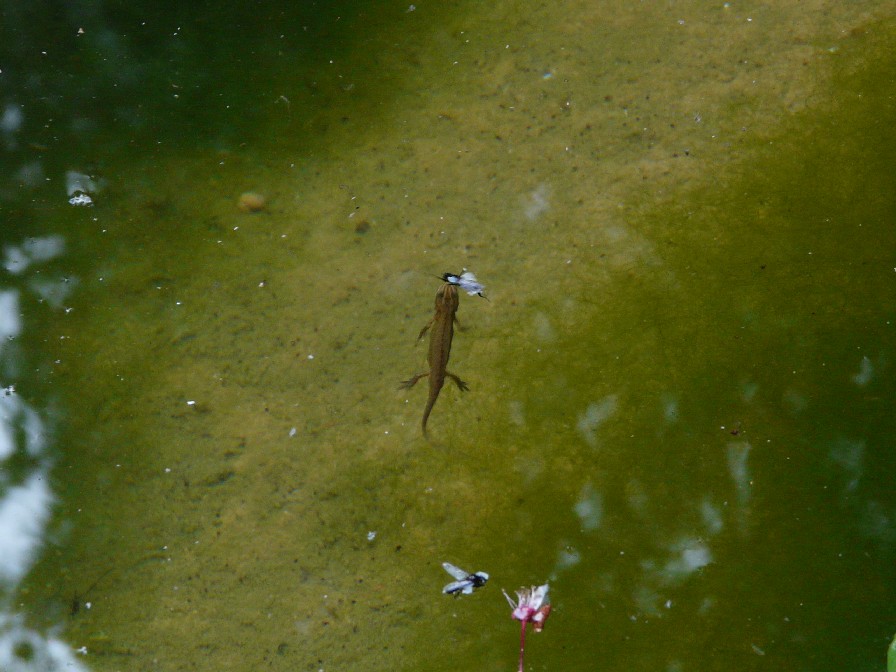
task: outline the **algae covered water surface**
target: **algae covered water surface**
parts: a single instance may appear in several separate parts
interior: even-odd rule
[[[43,649],[23,632],[61,645],[83,670],[516,669],[518,630],[500,591],[549,582],[554,609],[543,631],[527,641],[527,669],[880,669],[894,629],[893,377],[894,244],[892,24],[886,3],[818,3],[757,4],[493,3],[489,6],[347,3],[316,12],[267,4],[258,13],[143,15],[97,11],[56,60],[47,87],[65,93],[65,74],[80,75],[110,112],[99,115],[84,100],[40,99],[24,76],[4,125],[9,179],[3,183],[5,302],[22,321],[0,321],[15,348],[2,350],[11,445],[22,445],[4,464],[5,494],[37,474],[52,484],[52,513],[28,572],[7,581],[2,643],[20,669],[36,669]],[[414,340],[431,315],[439,274],[475,271],[489,300],[462,294],[449,369],[470,384],[468,393],[446,385],[430,418],[431,444],[419,435],[426,390],[399,391],[397,383],[424,369],[426,347]],[[444,561],[490,574],[487,586],[456,600],[442,594]],[[46,460],[28,442],[26,406],[43,422]],[[69,205],[65,179],[77,181],[94,205]],[[116,79],[101,57],[114,53],[136,80]],[[264,198],[255,213],[237,207],[246,191]],[[57,140],[45,129],[52,113],[68,121]]]

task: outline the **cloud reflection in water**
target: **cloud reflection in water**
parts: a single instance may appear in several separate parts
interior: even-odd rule
[[[42,548],[54,501],[49,479],[52,464],[44,423],[39,413],[17,394],[14,377],[18,369],[17,348],[11,346],[23,331],[19,289],[0,288],[0,550],[0,585],[4,606],[0,608],[0,669],[4,672],[53,672],[57,670],[71,672],[86,672],[87,668],[68,645],[56,637],[39,632],[27,626],[25,614],[11,610],[10,606],[21,582],[32,568]],[[61,238],[50,237],[43,239],[33,238],[18,246],[4,248],[4,269],[13,276],[21,275],[33,264],[48,260],[62,253],[64,246]]]

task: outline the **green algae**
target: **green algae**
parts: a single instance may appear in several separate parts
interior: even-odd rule
[[[878,588],[891,574],[893,500],[880,474],[891,473],[888,364],[892,359],[892,139],[892,70],[884,56],[892,42],[889,24],[867,23],[838,43],[827,25],[800,24],[790,42],[775,42],[780,16],[713,10],[639,11],[618,3],[606,10],[494,7],[492,14],[459,15],[406,52],[366,42],[381,64],[403,66],[384,91],[361,55],[338,71],[319,115],[271,101],[271,142],[160,155],[129,172],[132,188],[115,191],[83,220],[95,259],[43,374],[69,406],[59,471],[63,544],[51,549],[28,590],[68,623],[67,637],[96,669],[452,669],[473,664],[508,669],[515,659],[515,632],[499,590],[551,580],[556,614],[530,645],[529,661],[552,667],[706,669],[761,666],[841,670],[878,657],[892,595]],[[413,341],[430,312],[436,273],[474,269],[492,301],[463,296],[451,366],[473,389],[463,396],[449,389],[431,417],[436,448],[420,440],[418,428],[425,395],[395,391],[426,355]],[[443,559],[491,573],[491,584],[467,600],[441,599]],[[266,191],[269,207],[255,216],[238,212],[235,198],[247,188]],[[73,594],[94,606],[68,614]]]

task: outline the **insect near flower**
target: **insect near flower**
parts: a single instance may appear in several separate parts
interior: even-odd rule
[[[444,281],[450,284],[456,285],[468,293],[469,296],[476,295],[486,299],[482,293],[485,289],[484,285],[480,284],[473,273],[464,268],[462,274],[454,274],[446,273],[440,278]]]
[[[476,589],[485,585],[489,578],[488,574],[481,571],[471,574],[448,562],[443,562],[442,567],[456,580],[444,586],[442,593],[451,594],[458,598],[462,594],[471,594]]]

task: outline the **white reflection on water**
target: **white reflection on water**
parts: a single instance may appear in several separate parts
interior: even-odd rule
[[[74,289],[77,285],[77,279],[64,277],[55,279],[34,277],[29,280],[28,285],[32,292],[37,295],[49,304],[52,308],[61,308]]]
[[[64,239],[60,236],[31,237],[19,245],[5,246],[3,250],[4,254],[4,268],[9,272],[15,275],[23,274],[32,264],[48,261],[62,254],[65,247]]]
[[[737,504],[743,510],[749,502],[751,493],[751,483],[748,462],[751,445],[747,442],[730,442],[726,449],[727,462],[730,475],[735,484]]]
[[[859,528],[863,535],[891,547],[896,541],[896,529],[892,513],[888,513],[884,506],[879,501],[868,501],[861,512],[859,522]]]
[[[24,447],[26,454],[30,457],[36,458],[41,456],[45,447],[43,426],[37,413],[23,402],[16,396],[14,387],[6,387],[0,397],[0,459],[6,459],[12,456],[16,449]],[[16,440],[16,429],[24,438],[24,445]],[[6,481],[0,481],[5,485]]]
[[[527,219],[533,221],[550,208],[549,198],[551,191],[550,187],[547,183],[542,183],[534,190],[530,194],[524,203],[524,212]]]
[[[705,499],[701,504],[701,517],[709,533],[713,535],[717,534],[722,531],[724,524],[722,516],[718,508]]]
[[[734,483],[736,507],[734,513],[739,531],[743,533],[747,533],[748,523],[748,509],[751,499],[752,483],[748,461],[752,447],[750,443],[745,441],[737,441],[728,443],[726,450],[727,464],[729,473]]]
[[[51,672],[55,671],[86,672],[87,668],[77,660],[75,653],[65,642],[27,627],[25,614],[8,610],[19,585],[32,568],[43,545],[54,501],[49,478],[52,462],[46,437],[45,425],[38,412],[16,394],[17,349],[9,344],[21,335],[23,328],[19,289],[2,288],[0,292],[0,552],[0,647],[0,671],[5,672]],[[4,252],[4,267],[11,275],[22,275],[32,264],[49,260],[62,252],[64,244],[60,237],[30,239],[21,245],[5,247]]]
[[[649,558],[641,562],[648,584],[657,584],[667,588],[678,586],[696,572],[709,564],[713,561],[713,554],[707,543],[700,538],[689,536],[684,536],[671,544],[665,551],[666,559]]]
[[[671,609],[673,603],[668,593],[680,586],[706,566],[713,562],[713,553],[708,543],[700,538],[687,535],[680,538],[662,551],[660,556],[643,559],[640,564],[643,574],[632,594],[632,601],[638,613],[630,617],[634,619],[638,616],[660,617],[666,610]]]
[[[98,183],[89,175],[75,171],[67,171],[65,179],[66,181],[66,192],[69,197],[80,192],[85,193],[92,193],[98,190]]]
[[[609,395],[598,402],[593,403],[589,405],[579,419],[577,425],[578,432],[590,447],[597,447],[597,439],[596,432],[598,427],[616,411],[617,407],[617,395]]]
[[[31,473],[22,483],[5,488],[0,502],[0,548],[4,549],[0,557],[0,581],[7,586],[15,586],[24,578],[36,559],[43,542],[43,535],[50,516],[53,497],[49,488],[46,470],[41,468]]]
[[[66,174],[66,189],[69,200],[69,204],[79,206],[88,206],[93,205],[93,200],[92,195],[101,189],[101,184],[90,176],[86,174],[75,171],[68,171]]]
[[[871,382],[874,375],[874,368],[872,362],[867,356],[863,356],[860,365],[860,371],[853,376],[852,379],[855,384],[859,386],[864,386]]]
[[[665,394],[662,401],[663,407],[663,416],[667,423],[673,424],[679,420],[679,404],[678,399],[673,396]]]
[[[4,139],[4,143],[7,149],[15,149],[18,145],[17,135],[24,123],[24,115],[20,106],[15,104],[7,104],[0,118],[0,131]]]
[[[841,437],[834,441],[831,446],[829,452],[830,459],[843,470],[846,480],[844,487],[845,492],[851,493],[856,490],[863,473],[863,467],[865,452],[865,441]]]
[[[577,502],[573,507],[580,520],[582,531],[589,532],[595,530],[600,526],[603,514],[603,501],[600,493],[596,492],[590,483],[584,486]]]
[[[66,643],[52,636],[46,637],[27,627],[22,616],[0,613],[0,669],[4,672],[86,672],[87,668],[76,659],[76,655]]]
[[[677,585],[698,570],[708,565],[712,560],[712,553],[708,546],[702,540],[695,538],[683,538],[674,544],[670,550],[671,557],[660,570],[660,575],[666,585]]]
[[[9,340],[18,336],[21,330],[21,321],[18,310],[19,300],[18,292],[14,290],[0,290],[0,358],[3,354],[4,347]]]
[[[46,175],[44,171],[43,166],[39,160],[35,160],[22,164],[19,168],[14,177],[15,181],[25,187],[34,188],[42,184],[46,181]]]
[[[562,542],[560,550],[558,551],[556,563],[551,573],[551,578],[555,580],[559,575],[563,571],[579,564],[582,558],[581,554],[577,548],[565,542]]]

